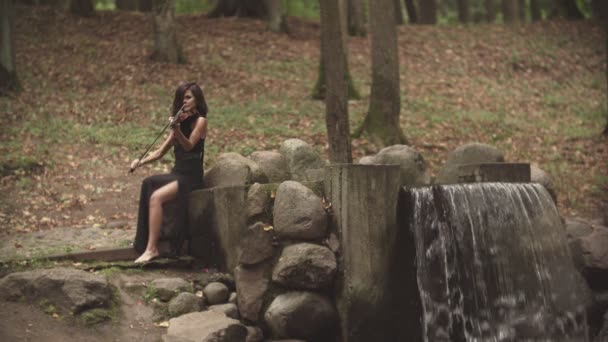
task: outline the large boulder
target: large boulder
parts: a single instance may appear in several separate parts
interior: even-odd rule
[[[326,235],[327,225],[327,214],[322,205],[321,199],[310,189],[299,183],[294,181],[287,181],[280,184],[276,192],[274,208],[274,228],[276,233],[280,238],[308,240],[321,238]]]
[[[590,288],[596,291],[604,291],[608,290],[608,227],[604,226],[600,220],[587,220],[582,218],[574,217],[565,219],[567,236],[571,254],[575,265],[585,278]]]
[[[425,161],[421,154],[413,148],[406,145],[394,145],[382,149],[375,156],[367,156],[360,159],[359,163],[366,165],[374,164],[389,165],[400,165],[400,171],[401,185],[410,187],[428,184],[429,178]]]
[[[161,278],[153,280],[148,286],[149,290],[156,297],[162,301],[168,301],[172,298],[178,294],[182,292],[192,292],[192,285],[187,281],[182,278],[174,277],[176,278]]]
[[[332,303],[326,298],[318,294],[309,292],[289,292],[278,296],[272,301],[264,316],[266,322],[275,338],[293,338],[302,339],[308,341],[317,341],[321,340],[334,332],[333,329],[337,324],[337,312]]]
[[[459,165],[487,163],[505,162],[504,154],[494,147],[486,144],[476,143],[468,143],[457,148],[449,153],[446,161],[439,173],[435,182],[439,184],[451,184],[459,182],[458,175],[458,169]]]
[[[292,180],[299,181],[319,181],[324,179],[324,168],[326,164],[321,158],[320,156],[310,145],[303,141],[298,139],[288,139],[280,146],[280,153],[286,158],[291,176]]]
[[[239,263],[245,265],[253,265],[261,262],[273,256],[274,251],[272,235],[270,231],[264,230],[265,224],[258,222],[251,226],[248,227],[240,243],[239,252]]]
[[[285,156],[278,152],[266,151],[257,151],[250,154],[250,159],[257,163],[262,173],[266,175],[269,183],[280,183],[287,180],[290,180],[291,176],[289,170],[288,162]]]
[[[288,288],[301,289],[320,289],[328,287],[332,283],[337,267],[336,259],[332,251],[328,248],[323,246],[307,243],[300,243],[285,247],[282,252],[280,257],[274,268],[272,278],[276,282]]]
[[[271,269],[269,263],[264,263],[253,267],[236,266],[235,271],[235,276],[237,291],[237,300],[239,311],[241,317],[252,322],[257,322],[260,318],[260,313],[263,303],[264,296],[268,290],[270,279],[270,274]]]
[[[30,302],[37,302],[44,300],[55,306],[59,311],[77,314],[89,309],[110,307],[113,290],[105,277],[81,270],[66,268],[53,268],[11,273],[0,280],[0,298],[13,301],[24,300]]]
[[[238,321],[228,317],[220,311],[204,311],[191,313],[174,318],[169,321],[169,327],[167,331],[167,335],[163,336],[163,340],[168,341],[220,342],[245,342],[248,332],[246,327]]]
[[[264,186],[259,183],[255,183],[249,187],[247,198],[247,217],[249,221],[257,219],[268,220],[268,215],[270,200],[270,192],[268,188]]]
[[[219,155],[214,166],[205,174],[205,188],[209,188],[221,186],[243,185],[255,183],[256,182],[263,183],[267,183],[267,178],[261,171],[257,163],[237,153],[230,152],[228,153],[223,153]]]
[[[554,202],[557,203],[557,194],[555,186],[552,180],[548,174],[537,166],[531,163],[530,168],[531,177],[531,182],[538,183],[544,186],[551,196]]]

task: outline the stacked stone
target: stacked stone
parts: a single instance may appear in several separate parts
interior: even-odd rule
[[[247,199],[247,212],[249,225],[241,241],[237,266],[234,271],[237,291],[237,301],[240,315],[243,320],[263,327],[267,334],[276,339],[299,339],[311,341],[321,340],[337,326],[337,315],[334,303],[326,293],[331,292],[337,265],[334,252],[325,245],[328,240],[328,215],[323,205],[321,193],[322,183],[312,181],[321,179],[325,164],[309,145],[299,140],[293,139],[285,142],[281,148],[281,155],[289,171],[278,171],[274,163],[274,177],[271,171],[264,171],[272,181],[283,181],[279,184],[253,184],[249,189]],[[263,155],[269,156],[271,152],[256,152],[251,157],[259,161]],[[302,182],[284,179],[287,175]]]

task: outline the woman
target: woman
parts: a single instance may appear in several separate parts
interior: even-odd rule
[[[173,103],[172,114],[178,116],[172,125],[170,134],[160,147],[140,160],[136,158],[131,164],[132,170],[157,160],[164,156],[173,145],[175,164],[170,174],[156,175],[145,178],[142,184],[140,196],[137,229],[134,245],[136,251],[142,254],[134,263],[144,263],[151,260],[159,255],[158,244],[161,228],[163,203],[177,198],[176,227],[178,231],[172,245],[173,249],[177,252],[181,249],[187,222],[187,194],[193,190],[202,188],[203,182],[203,171],[204,143],[207,131],[207,121],[206,117],[208,109],[202,90],[196,83],[184,83],[177,88]]]

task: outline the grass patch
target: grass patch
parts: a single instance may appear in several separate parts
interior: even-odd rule
[[[112,288],[112,296],[109,308],[97,308],[85,311],[78,316],[78,320],[87,326],[91,326],[107,321],[117,322],[120,314],[120,307],[121,303],[119,294],[117,289]]]

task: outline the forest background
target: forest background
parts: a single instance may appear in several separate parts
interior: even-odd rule
[[[166,123],[174,89],[183,80],[197,80],[204,89],[210,109],[205,168],[209,168],[221,152],[237,152],[246,156],[257,150],[276,150],[285,139],[300,138],[329,158],[325,103],[313,97],[319,79],[321,19],[319,2],[302,0],[274,1],[249,1],[259,7],[245,8],[244,1],[170,1],[176,42],[181,55],[178,64],[157,59],[154,19],[165,12],[146,7],[152,1],[1,1],[4,17],[10,12],[13,69],[7,69],[14,81],[0,99],[0,191],[0,235],[64,227],[122,225],[128,230],[134,225],[139,184],[143,176],[170,170],[172,156],[131,176],[127,174],[129,162],[140,155]],[[595,215],[606,211],[608,188],[608,144],[604,132],[607,125],[606,47],[601,1],[550,0],[466,1],[466,13],[460,0],[359,2],[363,4],[363,30],[345,38],[349,77],[358,95],[348,101],[347,111],[351,134],[361,125],[369,111],[373,84],[370,7],[391,3],[395,21],[396,42],[398,49],[398,125],[409,145],[422,153],[433,176],[437,173],[450,151],[467,142],[488,143],[505,152],[508,161],[535,163],[550,175],[557,189],[559,210],[565,215]],[[350,139],[353,160],[378,152],[385,144],[366,133]],[[260,7],[279,3],[279,26],[271,24],[272,11]]]

